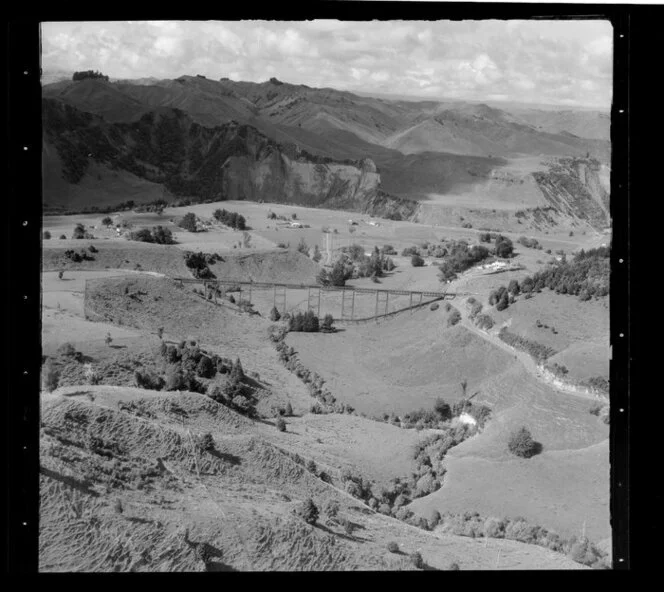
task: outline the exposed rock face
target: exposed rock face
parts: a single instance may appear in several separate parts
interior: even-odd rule
[[[551,206],[563,214],[587,221],[596,228],[603,228],[610,225],[609,193],[607,189],[607,177],[605,169],[598,161],[591,158],[561,158],[549,165],[549,170],[545,172],[537,172],[532,174],[537,182],[542,193]]]
[[[213,128],[202,127],[179,110],[163,110],[148,113],[132,124],[107,122],[100,118],[46,98],[43,104],[45,143],[54,145],[63,163],[62,176],[73,185],[84,178],[91,160],[104,163],[114,169],[123,169],[152,182],[164,184],[173,194],[204,199],[231,199],[294,203],[314,207],[340,208],[361,211],[389,209],[391,199],[396,199],[392,209],[407,211],[400,204],[401,200],[383,194],[377,199],[380,176],[372,159],[338,161],[328,158],[311,155],[293,145],[281,146],[251,126],[233,122]],[[47,201],[49,187],[44,187]]]

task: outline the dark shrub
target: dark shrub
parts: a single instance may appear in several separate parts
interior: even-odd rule
[[[522,427],[511,433],[508,442],[508,450],[515,455],[524,458],[529,458],[539,453],[541,449],[541,445],[534,441],[530,432],[526,427]]]
[[[308,524],[313,525],[317,522],[319,514],[319,510],[312,500],[309,497],[300,507],[298,510],[298,515]]]
[[[135,371],[135,377],[136,385],[140,388],[151,390],[161,390],[164,386],[164,380],[149,369],[140,369]]]
[[[275,322],[280,320],[281,319],[281,315],[277,309],[274,305],[270,312],[270,316],[269,317],[271,321]]]
[[[410,555],[410,557],[411,563],[418,569],[423,569],[424,567],[424,561],[420,552],[415,552]]]
[[[453,309],[450,314],[447,320],[447,325],[448,327],[456,325],[461,320],[461,316],[460,312],[456,309]]]
[[[44,231],[42,234],[42,238],[46,240],[51,239],[51,233],[48,231]]]
[[[168,368],[166,373],[166,377],[165,381],[164,390],[169,391],[184,390],[186,389],[186,385],[183,373],[179,365],[173,365]]]
[[[60,235],[59,239],[62,240],[66,240],[66,238],[67,238],[65,234],[61,234],[63,235]]]
[[[216,369],[210,358],[207,356],[203,355],[200,360],[197,367],[197,373],[200,377],[205,378],[213,378],[216,373]]]
[[[282,418],[278,418],[275,425],[279,432],[285,432],[286,430],[286,423]]]
[[[390,541],[387,545],[387,550],[392,553],[398,553],[399,551],[399,547],[397,543],[393,541]]]
[[[333,326],[334,320],[331,314],[326,314],[320,327],[320,330],[324,332],[331,332],[335,330]]]
[[[411,265],[414,267],[420,267],[424,266],[425,261],[422,257],[416,254],[413,254],[411,258]]]
[[[304,313],[299,312],[294,314],[289,320],[289,331],[300,332],[319,332],[319,320],[312,310],[310,310]]]
[[[332,521],[336,519],[338,515],[340,508],[339,503],[335,500],[328,500],[323,507],[323,514],[326,516],[327,520]]]
[[[72,237],[74,239],[81,239],[85,238],[86,230],[84,225],[80,223],[77,223],[73,232]]]
[[[438,310],[439,306],[440,305],[436,302],[435,302],[430,305],[430,310],[433,311]]]
[[[209,451],[214,450],[215,446],[214,440],[212,434],[208,432],[201,435],[198,439],[197,443],[200,449],[204,451]]]
[[[195,213],[189,212],[179,221],[178,226],[190,232],[197,232],[196,218]]]
[[[452,415],[452,411],[450,405],[443,400],[442,398],[438,398],[434,405],[434,409],[436,413],[437,413],[441,420],[445,421],[446,420],[451,419]]]

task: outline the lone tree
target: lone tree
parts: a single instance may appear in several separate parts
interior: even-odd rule
[[[414,267],[420,267],[424,266],[424,260],[421,256],[417,254],[413,254],[411,258],[411,265]]]
[[[319,511],[317,507],[311,498],[309,498],[301,505],[299,512],[300,515],[306,523],[311,525],[315,525],[319,516]]]
[[[195,213],[189,212],[180,220],[179,225],[182,228],[190,232],[197,232],[196,219]]]
[[[110,346],[113,340],[109,331],[109,333],[106,334],[105,341],[106,345]]]
[[[277,430],[281,432],[285,432],[286,430],[286,423],[281,417],[277,419],[276,424]]]
[[[278,321],[281,319],[281,315],[276,307],[277,306],[273,306],[270,312],[270,320],[274,322]]]
[[[523,426],[511,433],[508,442],[508,450],[515,455],[524,458],[529,458],[537,454],[541,450],[541,445],[533,440],[531,433],[525,426]]]
[[[289,417],[293,415],[293,411],[292,406],[290,402],[287,402],[285,409],[285,415]]]
[[[107,216],[101,220],[101,224],[105,226],[111,226],[113,222],[111,217]]]

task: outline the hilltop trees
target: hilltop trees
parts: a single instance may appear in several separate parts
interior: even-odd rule
[[[109,81],[109,77],[104,75],[98,71],[88,70],[86,71],[78,71],[73,73],[72,80],[75,81],[79,81],[87,79],[96,79],[105,81]]]

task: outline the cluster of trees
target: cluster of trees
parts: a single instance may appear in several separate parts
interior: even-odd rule
[[[128,235],[129,240],[152,243],[169,245],[175,243],[172,233],[168,228],[161,226],[156,226],[151,229],[145,228],[130,232]]]
[[[89,253],[93,253],[98,252],[94,245],[91,245],[87,250],[82,248],[79,252],[69,249],[64,252],[64,256],[68,259],[75,263],[81,262],[85,260],[95,260],[94,256]]]
[[[217,254],[208,254],[200,252],[197,253],[188,251],[184,253],[185,264],[190,269],[191,269],[194,276],[199,279],[213,279],[217,276],[207,267],[216,263],[216,262],[222,258]]]
[[[239,358],[234,361],[203,350],[194,340],[180,342],[177,346],[162,341],[159,354],[161,367],[150,368],[142,367],[135,372],[135,380],[138,387],[152,390],[185,391],[207,394],[216,401],[249,416],[255,416],[255,402],[253,396],[253,388],[247,384],[247,380]],[[225,375],[224,381],[215,380],[219,375]]]
[[[326,314],[322,322],[319,319],[311,309],[305,312],[298,312],[288,317],[288,330],[296,332],[319,332],[317,331],[330,332],[333,330],[333,323],[334,321],[332,315]]]
[[[594,297],[604,297],[609,294],[610,264],[610,246],[586,251],[582,250],[574,256],[572,261],[563,260],[552,264],[523,281],[521,289],[524,292],[534,291],[539,293],[545,286],[559,294],[577,295],[581,301],[586,301]]]
[[[439,266],[440,271],[439,276],[440,281],[447,282],[454,280],[459,274],[485,259],[490,255],[489,249],[481,245],[475,245],[470,247],[463,241],[456,241],[449,245],[448,252]]]
[[[236,212],[231,212],[224,209],[218,209],[213,212],[213,217],[220,222],[225,225],[237,230],[246,230],[247,228],[245,217]]]
[[[346,263],[345,259],[338,259],[329,271],[324,268],[320,271],[317,277],[317,282],[322,285],[329,285],[341,287],[345,285],[346,281],[352,277],[353,273],[353,266]]]
[[[104,75],[98,71],[88,70],[86,71],[78,71],[73,73],[72,80],[75,81],[80,81],[86,79],[97,79],[105,81],[109,81],[109,77]]]
[[[504,310],[509,307],[509,305],[515,302],[515,298],[521,291],[521,287],[519,283],[516,279],[512,279],[509,283],[507,287],[501,286],[493,290],[492,291],[489,296],[489,305],[495,305],[497,310],[500,311]]]
[[[86,228],[82,223],[77,223],[72,234],[72,239],[93,239],[94,237]]]

